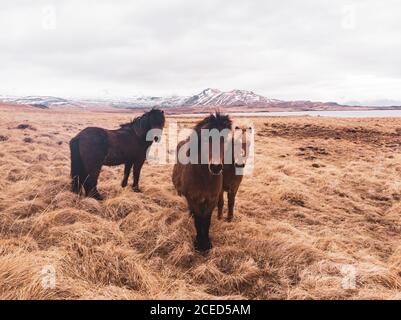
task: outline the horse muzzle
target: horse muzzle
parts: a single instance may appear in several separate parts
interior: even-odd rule
[[[212,173],[214,175],[219,175],[221,174],[223,169],[223,165],[221,163],[219,164],[209,164],[209,169],[210,173]]]

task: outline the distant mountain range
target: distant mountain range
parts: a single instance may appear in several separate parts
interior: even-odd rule
[[[279,103],[283,101],[273,99],[269,99],[263,96],[256,94],[252,91],[238,90],[234,90],[225,92],[215,89],[208,88],[204,90],[200,93],[191,97],[184,101],[183,105],[192,106],[229,106],[233,107],[238,106],[247,106],[264,105],[268,105],[274,103]]]
[[[342,105],[335,102],[290,101],[286,101],[268,98],[250,91],[242,90],[221,91],[217,89],[208,88],[197,94],[192,96],[168,96],[164,97],[152,96],[134,96],[123,99],[68,99],[50,96],[26,96],[22,97],[14,96],[0,96],[0,102],[14,104],[29,105],[41,108],[70,107],[89,108],[108,108],[141,109],[153,107],[177,109],[181,111],[202,112],[214,108],[226,109],[230,111],[237,111],[241,109],[252,111],[294,111],[317,110],[336,110],[369,109],[377,107],[379,105],[370,106],[362,105],[356,102],[349,105]]]
[[[366,105],[374,107],[384,107],[397,106],[401,106],[401,101],[397,100],[387,99],[376,99],[376,100],[356,101],[347,101],[346,104],[349,105],[361,106]]]

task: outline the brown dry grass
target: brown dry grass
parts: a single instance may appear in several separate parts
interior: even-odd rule
[[[183,199],[176,195],[171,182],[171,165],[152,167],[145,164],[141,184],[144,193],[138,194],[120,188],[122,168],[104,168],[98,185],[107,198],[102,204],[92,199],[80,199],[69,191],[69,139],[86,126],[94,125],[112,128],[127,120],[128,114],[77,112],[56,112],[25,109],[21,111],[3,108],[0,112],[0,152],[0,299],[63,299],[68,298],[135,299],[226,298],[271,299],[383,299],[400,298],[401,276],[401,221],[400,216],[401,176],[401,119],[371,119],[347,120],[316,118],[254,118],[256,129],[256,160],[254,176],[245,178],[238,193],[235,220],[231,223],[217,221],[213,216],[211,232],[214,247],[207,256],[194,252],[192,244],[194,229]],[[348,264],[356,267],[356,289],[343,289],[341,267]],[[56,271],[56,287],[48,290],[42,286],[42,268],[51,265]],[[32,126],[23,130],[15,128],[23,122]]]

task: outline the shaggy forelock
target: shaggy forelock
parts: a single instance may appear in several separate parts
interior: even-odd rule
[[[226,129],[231,129],[232,125],[232,122],[228,115],[224,114],[219,113],[221,112],[217,112],[213,114],[211,114],[202,120],[195,126],[195,131],[199,131],[202,129],[216,129],[220,131]]]

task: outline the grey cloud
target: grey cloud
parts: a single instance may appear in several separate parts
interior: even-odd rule
[[[191,94],[206,87],[217,87],[223,89],[242,88],[256,91],[270,97],[287,99],[352,100],[378,98],[401,99],[400,90],[389,90],[401,83],[401,39],[398,34],[401,26],[398,16],[401,6],[397,1],[390,0],[384,5],[372,0],[364,1],[279,1],[179,1],[175,0],[159,1],[40,1],[5,1],[0,15],[0,27],[5,31],[0,34],[0,67],[6,81],[0,82],[0,91],[19,89],[27,94],[47,94],[96,96],[103,89],[120,94]],[[54,8],[56,15],[54,30],[43,28],[44,19],[49,19],[47,8]],[[353,7],[355,26],[345,26],[347,15]],[[374,84],[377,92],[370,90]]]

